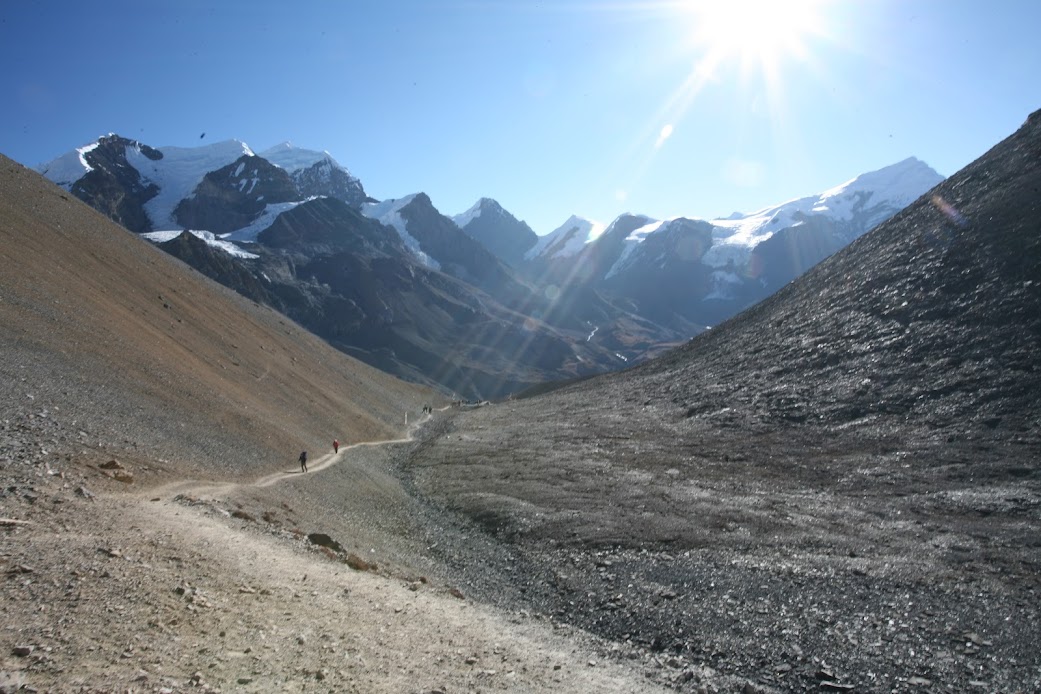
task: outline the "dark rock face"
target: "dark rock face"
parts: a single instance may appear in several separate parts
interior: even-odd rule
[[[186,231],[168,242],[159,244],[160,248],[218,282],[259,303],[278,305],[262,282],[239,261],[223,251],[212,248],[205,241]]]
[[[712,243],[712,226],[706,222],[680,218],[666,223],[637,247],[630,257],[619,263],[621,267],[612,275],[605,278],[604,284],[613,295],[629,297],[638,304],[640,314],[663,325],[671,326],[686,334],[696,334],[702,330],[707,317],[711,314],[703,302],[713,289],[712,268],[702,263],[702,258]]]
[[[306,247],[310,256],[323,251],[351,249],[360,255],[395,253],[403,255],[407,253],[397,236],[379,223],[363,216],[348,204],[336,198],[320,198],[302,203],[278,216],[272,224],[258,235],[258,242],[268,247],[281,250]]]
[[[174,216],[178,223],[187,228],[208,230],[216,234],[228,233],[249,225],[269,204],[294,201],[300,199],[300,194],[290,176],[282,169],[257,156],[245,155],[235,162],[206,175],[191,196],[181,201],[174,210]]]
[[[409,233],[419,241],[421,249],[440,264],[443,271],[457,278],[489,291],[504,288],[508,290],[519,289],[513,286],[517,283],[499,260],[485,247],[461,231],[453,221],[438,212],[427,195],[422,193],[401,209],[400,214],[407,222]]]
[[[765,293],[772,293],[808,270],[822,260],[845,247],[849,242],[848,226],[823,217],[803,216],[798,226],[788,227],[777,232],[770,238],[759,244],[753,252],[751,263],[762,270],[757,274]]]
[[[71,186],[71,193],[129,230],[139,233],[153,230],[143,205],[158,193],[158,186],[143,178],[137,170],[128,164],[126,157],[127,148],[133,147],[152,160],[161,159],[162,155],[159,151],[135,141],[114,135],[100,138],[98,146],[84,155],[85,160],[93,168]]]
[[[581,255],[579,263],[583,266],[583,271],[575,277],[577,281],[584,281],[599,285],[623,253],[626,238],[634,231],[652,221],[643,215],[627,215],[619,216],[594,242],[587,245]]]
[[[522,389],[544,381],[586,375],[605,368],[615,358],[603,348],[581,347],[575,337],[502,306],[495,298],[447,274],[418,265],[395,232],[333,197],[306,201],[281,214],[248,249],[260,256],[254,260],[236,259],[212,248],[188,233],[163,246],[209,276],[251,298],[275,307],[343,351],[403,378],[449,389],[468,399],[483,399]],[[465,239],[479,255],[489,253],[470,239]],[[467,238],[453,225],[454,235]]]
[[[519,266],[523,261],[525,253],[536,244],[538,237],[526,223],[518,220],[495,201],[484,197],[479,202],[479,214],[462,228],[466,234],[481,244],[501,260],[514,267]]]
[[[334,165],[329,159],[324,159],[307,168],[294,171],[291,175],[302,197],[325,196],[338,199],[356,208],[369,199],[364,190],[360,180]]]

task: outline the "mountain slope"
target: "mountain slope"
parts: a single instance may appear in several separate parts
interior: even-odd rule
[[[497,558],[471,542],[471,529],[409,495],[392,473],[407,442],[374,443],[404,435],[434,393],[397,381],[338,352],[283,317],[222,288],[104,217],[37,175],[0,156],[0,560],[6,577],[0,587],[5,621],[0,691],[284,691],[288,689],[385,692],[409,691],[419,682],[457,692],[493,684],[525,691],[651,691],[642,673],[625,661],[587,667],[601,647],[581,634],[562,634],[544,623],[484,604],[426,547],[454,546],[477,567]],[[181,251],[211,253],[211,245],[185,232],[168,241]],[[483,654],[489,664],[508,658],[515,671],[476,670],[465,653]],[[295,458],[303,447],[313,455],[309,473],[299,474]],[[332,438],[365,444],[332,453]],[[562,673],[553,666],[570,659],[583,665]],[[378,621],[389,633],[374,640],[370,626]]]
[[[911,205],[757,305],[657,360],[531,398],[458,415],[447,434],[416,452],[411,465],[417,488],[451,508],[459,508],[523,557],[514,564],[532,604],[568,622],[681,661],[710,662],[715,671],[743,677],[778,691],[838,690],[890,691],[904,688],[912,672],[921,686],[1023,692],[1037,688],[1040,562],[1035,540],[1041,530],[1041,238],[1041,112],[1036,112],[1019,131]],[[978,670],[983,632],[990,666]],[[905,637],[914,642],[913,651],[889,646]]]
[[[117,455],[158,458],[215,471],[259,472],[283,465],[302,448],[324,448],[334,435],[348,441],[393,436],[400,431],[402,411],[419,407],[428,392],[403,383],[341,354],[282,316],[231,293],[93,211],[41,177],[4,158],[0,162],[0,317],[5,328],[0,336],[3,401],[7,417],[28,407],[61,409],[65,417],[79,420],[84,435],[98,447],[92,456]]]
[[[482,198],[465,212],[452,218],[455,223],[469,236],[480,243],[497,257],[515,268],[523,261],[525,254],[538,242],[538,237],[527,224],[517,219],[494,200],[487,198]]]

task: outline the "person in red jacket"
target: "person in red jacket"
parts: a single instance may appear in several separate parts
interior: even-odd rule
[[[334,439],[333,444],[334,449],[334,453],[338,453],[339,445],[339,441],[336,439]]]

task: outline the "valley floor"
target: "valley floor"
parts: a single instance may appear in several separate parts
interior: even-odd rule
[[[3,444],[16,460],[4,469],[4,491],[0,498],[3,623],[0,639],[0,690],[65,692],[296,691],[362,692],[557,691],[633,692],[657,690],[636,665],[610,655],[610,644],[538,616],[489,606],[453,584],[425,550],[433,529],[387,470],[394,446],[357,448],[314,461],[307,476],[287,464],[286,471],[263,479],[265,486],[171,479],[123,484],[109,477],[116,471],[47,462],[38,441],[16,441],[13,426]],[[343,544],[340,552],[315,545],[307,536],[318,531]]]
[[[867,522],[836,496],[802,504],[799,538],[782,522],[772,543],[747,536],[754,513],[784,506],[784,491],[759,496],[757,510],[716,489],[713,542],[670,549],[667,537],[637,548],[607,523],[625,502],[605,491],[597,499],[548,476],[550,466],[566,477],[593,474],[601,490],[640,490],[644,515],[662,510],[649,500],[660,497],[680,525],[697,528],[704,505],[674,503],[685,483],[675,473],[613,485],[611,470],[582,471],[551,455],[528,472],[562,493],[533,492],[507,445],[498,457],[481,452],[480,438],[494,433],[495,405],[478,418],[438,411],[413,442],[358,447],[314,459],[306,476],[290,461],[285,470],[249,481],[189,481],[155,469],[115,470],[55,461],[29,427],[4,429],[7,459],[0,502],[4,617],[0,640],[0,691],[110,692],[251,691],[462,692],[766,692],[797,691],[1031,692],[1041,689],[1041,622],[1034,565],[995,561],[1001,543],[932,527],[876,523],[845,545],[834,539]],[[432,489],[427,478],[443,454],[469,468],[464,472],[440,466],[435,475],[449,486],[461,474],[468,479],[465,493]],[[516,496],[493,498],[498,515],[482,514],[494,479],[509,479]],[[1036,527],[1036,499],[1020,498],[1020,532]],[[132,484],[113,479],[124,471],[136,475]]]

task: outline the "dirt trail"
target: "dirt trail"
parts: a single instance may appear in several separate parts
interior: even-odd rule
[[[412,442],[413,432],[430,419],[432,415],[427,414],[410,426],[408,436],[404,438],[388,440],[360,442],[340,447],[337,452],[324,455],[310,462],[306,473],[293,469],[271,473],[252,482],[213,482],[197,480],[176,480],[140,491],[139,496],[153,498],[179,494],[193,496],[216,496],[227,495],[233,492],[247,487],[266,488],[279,483],[302,478],[311,474],[320,472],[339,463],[349,451],[364,447],[375,447]]]
[[[249,483],[181,480],[144,490],[116,492],[113,486],[80,497],[60,478],[51,478],[59,505],[38,503],[28,525],[13,526],[0,535],[0,555],[23,579],[2,583],[6,626],[0,633],[0,692],[25,687],[40,690],[207,692],[228,691],[458,692],[464,691],[561,692],[658,692],[637,665],[611,657],[611,645],[540,617],[510,612],[467,599],[451,586],[398,566],[371,571],[351,569],[342,559],[308,542],[294,526],[311,529],[337,528],[343,540],[372,546],[380,559],[416,527],[415,505],[386,470],[384,448],[410,439],[355,444],[318,459],[311,473],[279,471]],[[277,523],[230,513],[240,507],[277,513]],[[350,465],[339,465],[351,451]]]

